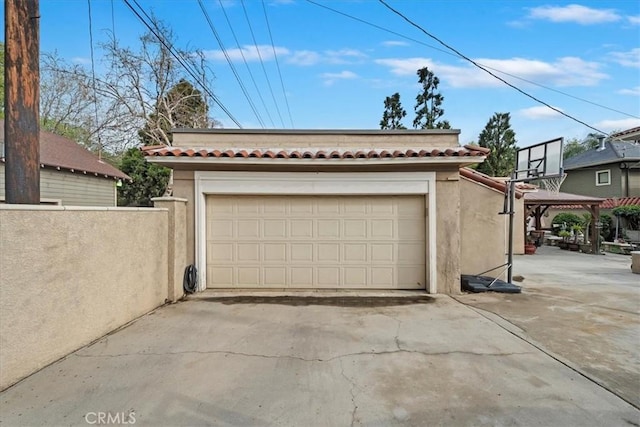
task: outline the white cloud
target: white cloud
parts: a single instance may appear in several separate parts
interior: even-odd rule
[[[415,75],[418,69],[426,66],[433,69],[434,62],[428,58],[419,58],[415,57],[413,58],[404,58],[406,59],[396,58],[380,59],[374,60],[375,63],[389,67],[392,73],[400,76]]]
[[[605,131],[617,131],[624,130],[640,126],[640,119],[634,118],[627,118],[629,119],[608,120],[604,120],[599,122],[595,124],[595,127],[599,128]]]
[[[553,22],[573,22],[583,25],[587,25],[618,21],[622,18],[612,9],[596,9],[576,4],[571,4],[566,6],[544,6],[533,8],[529,10],[529,18],[547,20]]]
[[[386,47],[406,46],[409,46],[409,42],[399,41],[389,40],[391,41],[385,41],[380,44]]]
[[[287,59],[287,62],[295,65],[306,66],[314,65],[320,62],[322,56],[318,52],[312,51],[302,50],[304,51],[298,51],[294,52],[292,56]]]
[[[640,96],[640,86],[637,86],[630,89],[622,89],[616,92],[619,94],[625,95]]]
[[[481,58],[473,59],[479,64],[533,81],[538,81],[559,86],[592,86],[609,76],[599,71],[600,65],[596,63],[584,61],[580,58],[570,57],[560,58],[554,62],[547,62],[516,57],[509,59],[497,59]],[[393,74],[401,76],[415,75],[417,69],[427,66],[444,82],[453,87],[492,87],[504,85],[503,83],[481,70],[471,65],[452,65],[435,62],[428,58],[392,58],[375,60],[376,63],[389,67]],[[496,72],[500,77],[509,78]]]
[[[246,45],[239,48],[226,49],[227,53],[232,61],[241,61],[244,55],[245,61],[259,61],[261,56],[263,61],[274,60],[274,48],[270,45]],[[204,50],[204,54],[206,58],[211,60],[222,61],[226,60],[222,50]],[[284,56],[290,54],[290,52],[287,48],[275,46],[275,51],[278,56]]]
[[[637,16],[627,16],[627,19],[630,24],[635,25],[640,25],[640,15],[635,15]]]
[[[609,53],[614,62],[624,66],[631,67],[640,68],[640,48],[635,48],[627,52],[615,52]]]
[[[333,85],[336,81],[341,80],[345,80],[356,79],[360,77],[356,74],[347,70],[345,70],[338,73],[324,73],[319,76],[324,79],[324,83],[327,87]]]
[[[537,106],[519,110],[518,114],[526,118],[534,120],[554,118],[558,118],[561,117],[561,114],[551,109],[546,106]],[[560,108],[553,106],[561,111],[563,111]]]
[[[325,61],[332,64],[341,64],[354,63],[359,61],[367,57],[367,55],[360,51],[353,49],[342,49],[338,50],[327,50],[323,52]]]
[[[354,63],[362,60],[368,56],[366,54],[358,50],[344,48],[346,49],[334,50],[328,50],[321,52],[304,50],[300,51],[295,51],[287,60],[287,62],[295,65],[306,66],[314,65],[319,63],[340,64]]]

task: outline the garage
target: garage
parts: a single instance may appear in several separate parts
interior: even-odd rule
[[[327,289],[426,289],[426,209],[424,196],[358,196],[328,195],[320,196],[286,195],[263,196],[259,195],[207,195],[206,200],[206,274],[208,288],[289,289],[322,288]]]
[[[421,292],[454,294],[460,292],[460,167],[482,162],[489,151],[480,147],[459,145],[457,130],[323,130],[173,129],[173,146],[151,146],[142,148],[147,161],[172,168],[171,200],[175,202],[169,214],[178,218],[184,215],[184,224],[176,227],[175,254],[186,250],[185,261],[197,270],[197,291],[242,291],[353,290],[360,292],[371,290],[416,290]],[[179,275],[185,268],[175,265],[175,283],[183,280]]]

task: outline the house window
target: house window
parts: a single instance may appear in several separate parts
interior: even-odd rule
[[[596,186],[600,186],[609,185],[611,184],[610,170],[603,170],[601,171],[596,171]]]

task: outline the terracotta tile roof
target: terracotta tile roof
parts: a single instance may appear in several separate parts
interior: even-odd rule
[[[581,206],[585,204],[601,204],[605,199],[596,197],[572,194],[573,193],[554,192],[540,189],[537,191],[525,193],[524,197],[526,205],[538,204],[551,205],[555,207],[558,206]]]
[[[460,169],[460,175],[464,177],[487,186],[494,189],[504,193],[507,185],[506,180],[494,178],[471,168],[464,167]],[[517,190],[520,189],[520,185],[517,185],[516,195],[515,193],[516,198],[521,198],[524,192]]]
[[[120,170],[101,160],[95,155],[74,141],[69,139],[49,132],[40,131],[40,162],[42,167],[48,167],[60,170],[65,170],[76,173],[89,174],[108,178],[123,179],[130,180],[131,178]],[[4,121],[0,121],[0,142],[4,144]],[[3,156],[1,160],[4,164],[5,160]]]
[[[640,197],[627,197],[623,198],[609,198],[604,201],[600,206],[601,208],[606,209],[610,209],[621,206],[640,205]]]
[[[231,148],[224,150],[209,148],[192,148],[165,146],[149,146],[141,148],[145,156],[180,157],[244,158],[275,159],[367,159],[390,158],[414,158],[437,157],[485,157],[489,151],[480,147],[466,145],[465,147],[445,148],[421,149],[355,149],[333,148],[306,148],[300,149],[270,148],[255,149]]]
[[[599,205],[600,209],[612,209],[616,207],[623,206],[636,205],[640,205],[640,197],[627,197],[625,198],[608,198],[603,200]],[[582,205],[553,205],[552,207],[556,209],[582,209]]]

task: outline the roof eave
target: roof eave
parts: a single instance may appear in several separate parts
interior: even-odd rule
[[[147,161],[164,165],[209,165],[213,164],[242,165],[285,165],[290,166],[294,165],[317,166],[355,166],[401,164],[422,164],[461,165],[463,166],[481,163],[487,158],[484,156],[456,156],[426,157],[370,158],[365,159],[361,158],[331,159],[333,158],[308,159],[286,158],[256,158],[226,157],[218,158],[214,157],[164,156],[146,156]]]

